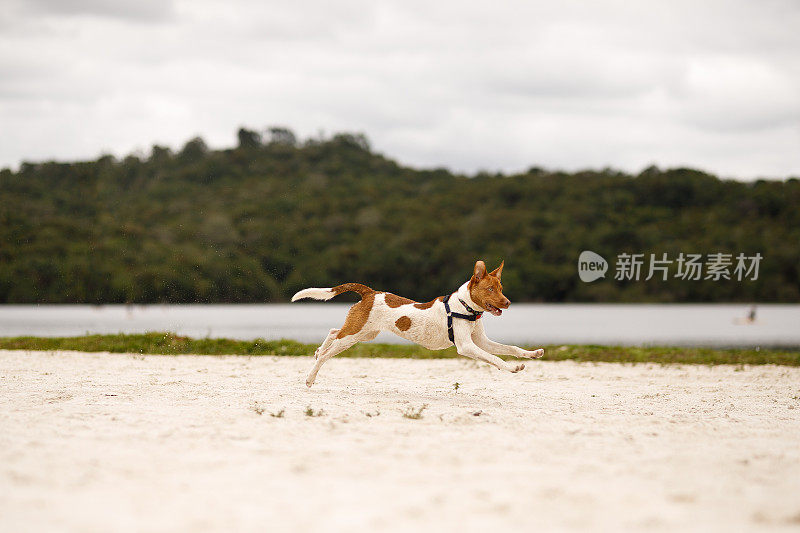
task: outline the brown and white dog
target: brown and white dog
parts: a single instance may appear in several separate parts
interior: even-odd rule
[[[342,293],[351,291],[360,294],[361,300],[352,306],[342,327],[331,329],[327,337],[315,352],[316,361],[306,380],[307,386],[312,386],[321,367],[326,361],[357,343],[374,339],[380,331],[388,331],[432,350],[443,349],[455,344],[458,354],[488,363],[500,369],[515,373],[523,369],[525,365],[505,361],[494,354],[539,359],[545,352],[541,349],[528,351],[518,347],[501,344],[487,338],[480,318],[484,310],[498,317],[511,303],[502,293],[501,276],[504,263],[489,273],[483,261],[477,261],[471,278],[455,292],[426,303],[420,303],[391,293],[377,291],[359,283],[347,283],[331,288],[310,288],[299,291],[292,298],[292,302],[305,298],[328,300]]]

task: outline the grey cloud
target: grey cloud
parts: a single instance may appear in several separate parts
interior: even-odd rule
[[[104,0],[25,0],[24,5],[26,10],[30,13],[39,15],[70,16],[90,15],[136,21],[148,22],[168,20],[174,17],[175,13],[173,2],[169,0],[146,0],[126,1]]]
[[[471,172],[480,169],[520,170],[533,165],[569,169],[610,166],[636,171],[650,164],[696,166],[732,177],[799,174],[800,38],[800,6],[785,1],[754,4],[746,1],[660,2],[575,1],[492,5],[474,2],[347,2],[269,3],[247,0],[152,3],[140,8],[93,2],[35,0],[34,7],[3,13],[0,23],[0,122],[18,134],[0,145],[0,165],[15,165],[22,159],[94,157],[103,150],[120,154],[158,142],[174,146],[199,133],[213,146],[231,145],[238,125],[286,124],[303,136],[339,130],[365,131],[375,148],[405,163]]]

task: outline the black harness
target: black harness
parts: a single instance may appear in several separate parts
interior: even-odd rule
[[[460,303],[465,307],[465,309],[471,313],[470,315],[452,312],[448,303],[449,298],[452,297],[452,294],[443,300],[447,318],[448,339],[454,344],[453,318],[458,318],[470,321],[475,321],[481,318],[483,313],[475,310],[468,306],[460,297],[459,299]]]

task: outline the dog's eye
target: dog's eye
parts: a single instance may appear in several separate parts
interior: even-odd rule
[[[488,292],[494,292],[494,289],[490,287],[488,290],[490,291]]]

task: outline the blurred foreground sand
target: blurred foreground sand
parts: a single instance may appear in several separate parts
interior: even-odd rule
[[[168,356],[0,351],[0,531],[356,531],[425,529],[470,531],[550,529],[609,530],[634,529],[720,531],[800,527],[800,368],[675,366],[526,362],[526,370],[513,376],[467,360],[334,359],[324,366],[313,390],[303,384],[312,360],[306,357]],[[419,420],[405,418],[401,413],[427,405]],[[322,416],[305,416],[309,406]]]

